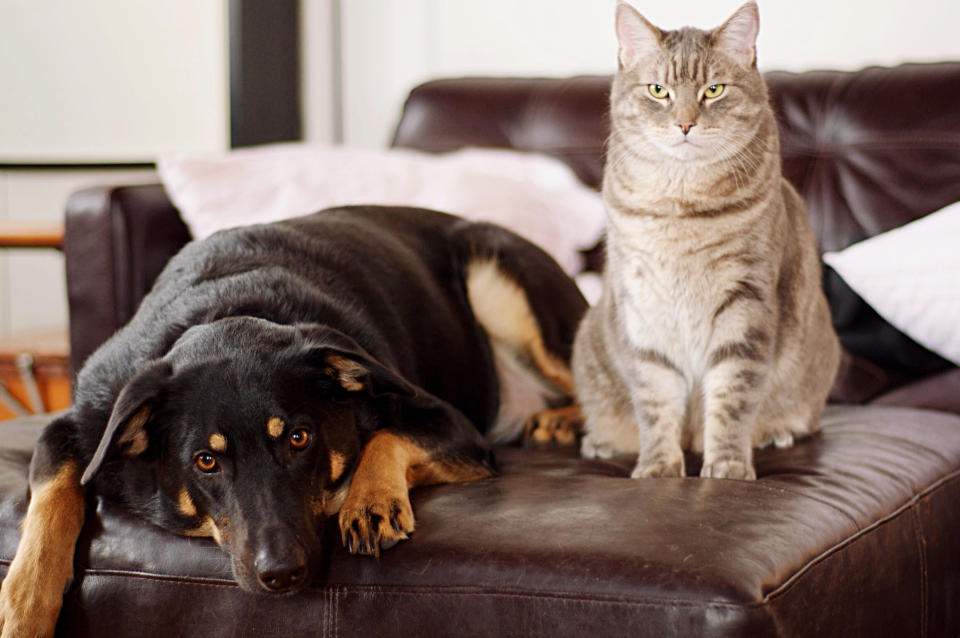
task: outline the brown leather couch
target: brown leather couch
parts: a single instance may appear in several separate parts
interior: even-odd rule
[[[501,476],[481,482],[416,490],[413,499],[419,527],[411,539],[375,559],[350,556],[330,534],[326,563],[309,592],[285,598],[248,595],[232,583],[227,557],[210,541],[171,536],[93,498],[77,556],[77,579],[66,595],[58,636],[70,636],[620,636],[960,636],[960,371],[892,329],[828,270],[825,283],[848,357],[834,396],[849,404],[829,408],[822,433],[787,450],[759,452],[757,482],[687,479],[629,480],[630,459],[613,462],[580,459],[570,450],[500,449]],[[960,62],[868,69],[855,73],[767,74],[781,122],[785,171],[804,196],[823,249],[837,249],[960,200]],[[411,92],[393,144],[439,152],[472,144],[542,151],[564,159],[589,185],[598,185],[603,164],[608,78],[584,77],[568,79],[462,79],[431,82]],[[66,246],[74,365],[126,321],[168,257],[189,237],[160,186],[117,187],[81,191],[67,206]],[[0,425],[0,574],[5,573],[16,544],[24,503],[26,462],[42,420],[26,419]]]

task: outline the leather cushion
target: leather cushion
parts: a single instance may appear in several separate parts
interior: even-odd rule
[[[413,537],[375,559],[347,555],[330,532],[328,560],[314,588],[291,598],[246,595],[231,582],[227,557],[210,541],[175,537],[95,501],[78,551],[78,580],[68,595],[64,618],[71,636],[167,636],[199,631],[205,636],[315,635],[581,635],[602,629],[605,635],[821,635],[826,628],[835,635],[913,635],[925,624],[930,634],[957,635],[960,617],[942,613],[960,589],[960,546],[950,540],[960,521],[960,417],[907,408],[837,407],[828,409],[824,432],[788,450],[759,452],[756,463],[760,479],[754,482],[698,479],[629,480],[630,460],[580,460],[572,450],[500,449],[501,475],[488,481],[415,490],[413,502],[419,525]],[[5,571],[17,539],[18,497],[24,488],[22,453],[0,459],[0,574]],[[19,421],[7,448],[25,449],[38,432]]]

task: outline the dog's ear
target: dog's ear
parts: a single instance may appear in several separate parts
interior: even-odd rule
[[[91,461],[87,466],[81,478],[81,484],[85,485],[89,483],[112,451],[117,450],[122,454],[129,457],[138,456],[148,449],[149,437],[146,427],[167,380],[172,376],[172,366],[168,361],[159,360],[150,364],[134,376],[118,395],[105,430]]]
[[[324,374],[332,379],[348,392],[366,392],[373,396],[389,395],[412,396],[417,392],[416,388],[401,376],[380,363],[365,353],[328,347],[314,353],[315,359],[323,362],[321,368]]]
[[[299,327],[302,338],[297,356],[311,367],[320,371],[348,392],[365,392],[373,396],[393,395],[410,396],[417,394],[417,388],[395,371],[384,365],[366,351],[351,338],[340,332],[326,327],[317,326]]]

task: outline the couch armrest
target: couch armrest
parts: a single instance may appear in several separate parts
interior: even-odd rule
[[[71,365],[74,373],[97,347],[128,321],[166,263],[190,238],[189,232],[160,184],[90,188],[74,193],[67,202],[64,232],[64,244],[70,323]]]

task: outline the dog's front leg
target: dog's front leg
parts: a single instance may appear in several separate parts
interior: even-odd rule
[[[62,605],[64,591],[72,578],[75,546],[84,520],[85,491],[80,482],[81,471],[76,462],[67,459],[51,460],[51,448],[41,439],[34,456],[30,477],[31,496],[20,539],[14,558],[0,587],[0,638],[29,638],[52,637]]]
[[[490,476],[493,472],[485,463],[473,458],[452,454],[445,448],[421,440],[414,434],[386,428],[375,433],[364,448],[352,479],[348,494],[339,514],[339,522],[343,543],[351,553],[379,555],[380,549],[388,549],[414,531],[415,521],[408,495],[409,489],[416,486],[475,480]]]

